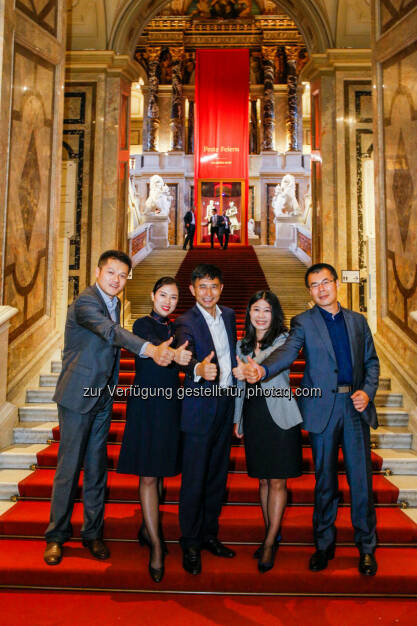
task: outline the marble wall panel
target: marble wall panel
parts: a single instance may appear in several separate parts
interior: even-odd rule
[[[408,14],[412,10],[417,6],[417,0],[379,0],[379,32],[383,34],[396,24]]]
[[[69,288],[69,304],[90,283],[91,265],[91,252],[92,226],[91,221],[93,194],[94,170],[94,151],[96,116],[96,84],[88,82],[67,83],[65,87],[63,143],[63,160],[75,160],[77,165],[76,211],[75,220],[75,231],[70,241]]]
[[[55,66],[33,52],[16,43],[14,50],[14,66],[11,120],[10,149],[10,165],[8,175],[8,216],[6,230],[5,264],[3,302],[19,308],[20,313],[11,320],[10,341],[14,339],[47,312],[47,288],[49,265],[49,234],[51,191],[51,164],[53,145],[55,74]]]
[[[16,8],[32,19],[37,24],[51,34],[57,36],[58,7],[58,0],[16,0]]]
[[[415,147],[417,143],[417,83],[415,79],[417,68],[417,41],[382,64],[383,100],[384,164],[386,234],[387,308],[388,317],[415,342],[417,342],[417,323],[410,318],[409,313],[417,308],[417,172],[415,156]]]

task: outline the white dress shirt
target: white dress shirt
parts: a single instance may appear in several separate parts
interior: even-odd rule
[[[214,345],[216,353],[220,372],[219,377],[219,386],[223,388],[231,386],[233,383],[232,368],[229,341],[223,318],[221,309],[216,305],[215,318],[202,307],[197,302],[196,305],[203,316],[208,326]],[[195,375],[195,382],[199,381],[201,377]]]

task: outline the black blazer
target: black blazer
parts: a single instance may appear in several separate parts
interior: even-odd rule
[[[120,324],[112,320],[103,298],[95,285],[87,287],[71,305],[68,310],[65,331],[65,339],[61,372],[59,376],[53,400],[59,404],[71,410],[84,414],[91,410],[98,400],[98,397],[84,396],[85,388],[97,388],[104,389],[111,376],[113,380],[117,380],[119,369],[120,348],[125,348],[138,355],[145,341],[141,338],[123,329]],[[120,300],[118,300],[117,313],[117,319],[120,320]]]
[[[197,305],[176,319],[174,327],[177,345],[182,345],[187,339],[189,343],[187,349],[192,351],[193,357],[187,367],[182,368],[186,374],[184,384],[185,394],[187,389],[192,390],[193,395],[189,397],[185,395],[182,405],[181,428],[184,432],[204,434],[208,431],[214,419],[217,408],[218,399],[214,396],[204,396],[204,389],[218,386],[219,382],[218,375],[216,381],[206,381],[202,378],[198,383],[194,382],[194,371],[195,365],[203,360],[213,350],[215,354],[212,362],[218,364],[216,352],[209,328]],[[232,368],[236,367],[236,321],[234,311],[227,307],[220,306],[228,338]]]
[[[194,224],[192,224],[192,220],[193,214],[191,210],[190,210],[186,212],[184,216],[184,224],[186,229],[187,229],[191,226],[195,226],[195,222]]]

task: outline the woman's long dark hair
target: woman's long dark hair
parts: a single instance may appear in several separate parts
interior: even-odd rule
[[[250,310],[253,304],[260,300],[265,300],[271,307],[271,324],[260,343],[261,350],[265,349],[270,346],[279,335],[288,330],[284,322],[284,314],[278,298],[272,291],[257,291],[251,298],[247,306],[245,322],[245,334],[241,344],[242,353],[246,355],[251,353],[255,350],[257,343],[256,334],[256,330],[250,319]]]
[[[159,289],[165,285],[175,284],[177,287],[179,291],[179,286],[175,278],[169,276],[165,276],[160,278],[159,278],[156,282],[152,290],[152,293],[155,294]]]

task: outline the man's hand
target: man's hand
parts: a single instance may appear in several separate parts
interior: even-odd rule
[[[208,381],[214,381],[217,375],[217,368],[216,364],[210,362],[214,356],[214,351],[212,351],[204,360],[197,365],[195,371],[196,375],[201,377]]]
[[[363,412],[366,408],[370,400],[369,395],[368,397],[367,393],[362,390],[358,390],[352,394],[351,397],[352,400],[355,408],[358,412]]]
[[[265,376],[265,370],[262,366],[255,362],[252,358],[248,356],[248,363],[243,364],[243,372],[248,383],[256,383]]]
[[[236,423],[234,425],[234,434],[236,438],[242,439],[244,435],[242,434],[244,433],[239,433],[239,425],[240,424]]]
[[[174,351],[175,357],[174,355],[174,360],[177,364],[185,366],[189,363],[192,357],[192,352],[185,349],[188,345],[188,339],[187,341],[179,347]]]
[[[238,366],[232,369],[233,374],[236,379],[241,381],[245,380],[245,377],[243,371],[243,366],[245,365],[237,355],[236,358]]]
[[[152,344],[148,344],[145,352],[146,356],[148,356],[153,359],[155,363],[161,366],[166,366],[170,364],[174,358],[175,352],[172,348],[169,347],[173,340],[173,337],[172,337],[158,346]]]

